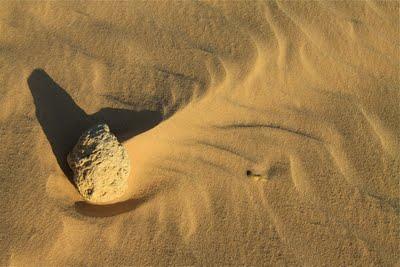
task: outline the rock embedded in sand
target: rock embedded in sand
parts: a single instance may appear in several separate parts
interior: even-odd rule
[[[110,202],[120,197],[125,193],[128,186],[128,178],[130,171],[130,163],[126,149],[123,146],[110,131],[109,127],[105,124],[99,124],[83,133],[75,146],[67,158],[68,163],[74,174],[74,181],[79,191],[85,200],[98,204]]]

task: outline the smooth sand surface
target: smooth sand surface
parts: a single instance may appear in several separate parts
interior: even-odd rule
[[[399,64],[400,60],[399,1],[299,2],[212,1],[96,2],[27,2],[1,1],[0,7],[0,184],[1,195],[0,266],[130,266],[156,265],[349,266],[392,266],[399,263],[400,105]],[[118,203],[100,206],[84,202],[72,183],[66,157],[83,131],[97,122],[106,122],[128,150],[132,166],[128,192]]]

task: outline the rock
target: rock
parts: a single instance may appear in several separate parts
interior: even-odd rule
[[[128,186],[128,179],[130,171],[130,163],[126,149],[123,146],[110,131],[108,125],[104,124],[99,124],[94,127],[84,132],[67,158],[68,163],[74,174],[74,181],[80,193],[85,200],[98,204],[110,202],[120,197],[125,193]]]

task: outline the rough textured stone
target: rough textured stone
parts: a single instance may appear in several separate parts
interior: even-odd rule
[[[130,163],[127,151],[117,139],[110,131],[109,127],[105,124],[99,124],[83,133],[67,159],[69,165],[73,171],[74,175],[74,180],[77,187],[82,196],[87,200],[96,203],[103,203],[110,202],[123,195],[127,188],[128,182],[128,178],[130,171]]]

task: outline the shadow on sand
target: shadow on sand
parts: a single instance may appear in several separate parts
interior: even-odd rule
[[[135,111],[122,109],[104,108],[94,114],[90,115],[86,114],[74,101],[68,93],[62,88],[42,69],[35,69],[28,78],[28,85],[34,100],[37,118],[51,146],[53,152],[61,169],[73,185],[72,173],[66,161],[67,155],[72,149],[80,136],[85,130],[98,123],[104,122],[108,124],[111,130],[121,142],[152,128],[162,121],[162,115],[160,112],[150,111]]]

